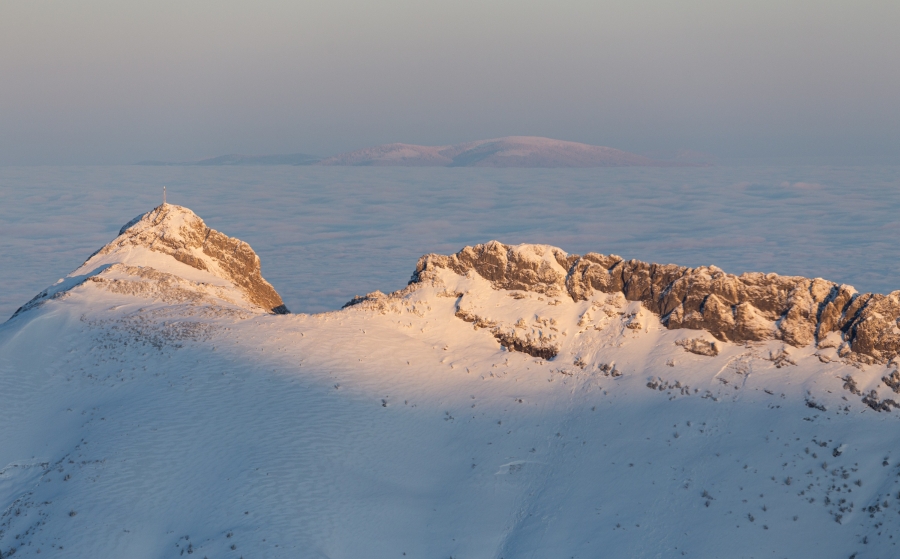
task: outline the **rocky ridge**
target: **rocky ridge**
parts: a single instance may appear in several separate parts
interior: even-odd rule
[[[460,275],[475,273],[491,282],[495,289],[527,291],[554,296],[569,296],[573,301],[586,300],[595,292],[621,294],[629,301],[637,301],[657,315],[666,328],[705,330],[721,341],[742,342],[780,340],[798,348],[815,343],[822,347],[841,346],[839,351],[865,362],[886,362],[900,355],[900,290],[887,294],[857,293],[854,288],[821,279],[759,273],[729,274],[714,266],[691,267],[626,260],[619,256],[590,253],[583,255],[568,254],[559,248],[543,245],[508,245],[492,241],[474,246],[468,246],[453,255],[428,254],[419,259],[410,287],[434,279],[436,269],[448,269]],[[835,341],[833,333],[840,334],[840,341]]]

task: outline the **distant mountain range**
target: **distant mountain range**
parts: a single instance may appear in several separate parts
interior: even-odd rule
[[[655,166],[659,167],[704,165],[695,161],[659,160],[613,148],[532,136],[511,136],[502,138],[483,140],[447,146],[426,146],[398,143],[386,144],[340,154],[322,159],[306,154],[267,155],[263,156],[227,155],[195,162],[175,163],[148,161],[138,163],[138,165],[180,165],[203,166],[240,165],[312,165],[337,166],[472,167],[514,167],[531,168]]]
[[[178,162],[144,161],[137,163],[137,165],[156,166],[217,166],[240,165],[247,166],[270,165],[309,165],[321,161],[319,157],[303,154],[257,155],[230,154],[193,162]]]

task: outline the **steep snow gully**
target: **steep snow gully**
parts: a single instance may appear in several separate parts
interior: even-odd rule
[[[717,268],[652,264],[592,253],[577,257],[551,246],[490,243],[420,259],[408,287],[356,297],[341,310],[313,315],[289,314],[249,245],[211,229],[189,209],[165,204],[133,220],[80,267],[21,307],[0,331],[0,557],[106,557],[537,558],[566,557],[896,557],[900,528],[900,403],[900,293],[866,294],[824,280],[763,274],[730,275]]]

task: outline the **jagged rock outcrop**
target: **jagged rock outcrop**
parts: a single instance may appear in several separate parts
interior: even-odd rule
[[[270,284],[262,277],[259,258],[249,245],[238,239],[230,237],[206,226],[202,219],[187,208],[170,204],[164,204],[136,218],[121,228],[118,237],[92,256],[103,255],[132,246],[145,248],[172,256],[178,261],[197,269],[207,271],[230,282],[241,290],[249,302],[277,314],[284,314],[288,312],[280,296]]]
[[[851,343],[851,350],[872,357],[878,360],[889,360],[900,354],[900,329],[898,329],[898,317],[900,317],[900,291],[895,291],[887,295],[879,294],[863,294],[856,297],[850,302],[837,324]]]
[[[689,338],[677,341],[676,344],[691,353],[707,356],[715,356],[719,354],[720,350],[718,342],[710,342],[706,340],[694,338]]]
[[[453,256],[431,254],[421,257],[410,284],[429,280],[435,270],[442,268],[464,275],[474,272],[491,282],[496,289],[521,290],[551,295],[567,295],[576,301],[589,299],[594,292],[622,293],[628,301],[639,301],[658,316],[667,328],[705,330],[721,341],[740,342],[778,339],[798,348],[825,338],[829,333],[839,331],[854,353],[879,361],[886,361],[900,354],[900,290],[889,294],[859,294],[851,287],[820,279],[759,273],[729,274],[714,266],[692,268],[668,264],[657,264],[594,253],[570,255],[557,248],[544,245],[509,246],[492,240],[488,243],[464,248]]]
[[[422,257],[417,265],[416,278],[430,267],[448,268],[462,276],[472,269],[499,289],[531,291],[551,295],[565,294],[567,273],[572,262],[563,250],[545,245],[530,245],[508,246],[496,241],[492,241],[487,244],[464,248],[454,255],[448,256],[432,254]]]

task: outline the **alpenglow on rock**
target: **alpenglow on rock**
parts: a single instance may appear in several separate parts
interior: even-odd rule
[[[53,298],[63,297],[70,290],[89,280],[114,292],[130,292],[163,300],[208,301],[210,296],[241,307],[258,309],[275,314],[285,314],[289,312],[278,293],[261,275],[260,259],[248,244],[210,228],[188,208],[170,204],[163,204],[137,217],[122,227],[115,239],[89,257],[83,265],[53,286],[49,287],[15,312],[14,316]]]
[[[126,224],[120,231],[119,237],[103,248],[97,254],[107,254],[125,246],[141,246],[173,256],[177,260],[199,270],[204,270],[229,281],[244,291],[249,302],[277,314],[283,314],[288,312],[281,298],[272,286],[262,277],[259,258],[249,245],[238,239],[230,237],[206,226],[202,219],[187,208],[169,204],[164,204]]]
[[[832,332],[838,332],[851,351],[864,360],[885,362],[900,354],[900,290],[887,294],[858,294],[853,287],[819,279],[759,273],[729,274],[714,266],[692,268],[670,264],[657,264],[594,253],[571,255],[556,247],[528,244],[512,246],[492,241],[463,249],[454,255],[428,254],[419,260],[410,285],[433,279],[433,270],[443,267],[463,276],[472,271],[491,282],[496,289],[532,291],[552,296],[567,295],[575,301],[588,299],[593,292],[622,293],[628,301],[639,301],[649,310],[657,314],[668,329],[688,328],[708,331],[719,340],[733,342],[781,340],[797,348],[822,341]]]

